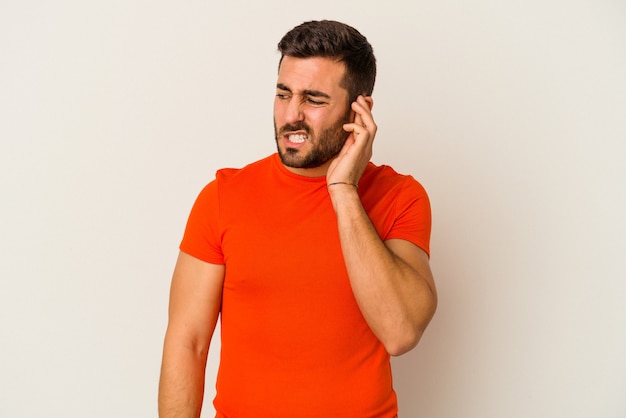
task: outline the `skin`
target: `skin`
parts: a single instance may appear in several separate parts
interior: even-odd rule
[[[354,119],[354,113],[349,106],[347,90],[340,85],[344,72],[344,65],[333,60],[322,58],[301,59],[285,56],[282,61],[278,76],[274,109],[274,122],[276,129],[276,140],[279,153],[283,162],[290,171],[303,176],[316,177],[324,176],[332,159],[340,152],[348,136],[348,132],[343,129],[344,124]],[[289,139],[290,134],[302,134],[308,136],[303,144],[294,144]],[[310,166],[305,163],[314,154],[321,154],[325,156],[316,165]]]
[[[274,109],[277,147],[287,168],[296,174],[312,177],[325,176],[327,183],[342,182],[357,184],[372,155],[372,145],[377,129],[371,111],[373,104],[371,97],[359,96],[355,102],[348,104],[348,92],[340,85],[345,71],[343,64],[327,58],[300,58],[284,57],[279,71]],[[397,239],[381,241],[361,203],[356,188],[350,185],[338,184],[327,188],[336,214],[341,245],[353,292],[366,321],[391,355],[400,355],[412,349],[418,342],[436,309],[437,296],[427,254],[412,243]],[[184,253],[180,253],[173,276],[170,294],[169,321],[165,339],[159,391],[159,416],[163,418],[186,417],[200,417],[207,355],[220,309],[225,267],[204,262]],[[304,142],[291,142],[289,134],[305,134]],[[309,156],[317,154],[320,163],[311,167]]]
[[[209,347],[219,314],[225,267],[204,262],[185,253],[180,252],[174,271],[170,291],[169,320],[165,338],[159,388],[158,410],[160,418],[200,417],[204,392],[205,370]]]

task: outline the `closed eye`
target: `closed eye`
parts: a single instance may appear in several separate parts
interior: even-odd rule
[[[326,103],[322,101],[316,100],[310,97],[308,97],[307,100],[308,103],[315,106],[320,106],[326,104]]]

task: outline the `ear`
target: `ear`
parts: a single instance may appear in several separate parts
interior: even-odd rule
[[[365,101],[367,102],[370,110],[372,110],[374,105],[373,98],[370,96],[364,96]]]

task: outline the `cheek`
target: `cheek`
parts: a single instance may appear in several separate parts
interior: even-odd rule
[[[280,102],[276,102],[274,103],[273,112],[273,116],[275,124],[282,125],[281,121],[285,120],[284,119],[284,112],[283,107],[285,107],[280,104]]]
[[[280,101],[276,100],[275,99],[273,107],[274,115],[278,115],[280,113],[281,105]]]
[[[316,129],[323,128],[330,124],[328,122],[332,120],[332,116],[328,112],[323,109],[310,109],[305,112],[305,121],[312,127]]]

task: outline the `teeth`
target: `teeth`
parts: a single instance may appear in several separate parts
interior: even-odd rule
[[[288,138],[290,142],[297,143],[301,143],[305,142],[306,138],[307,138],[306,135],[301,134],[297,134],[295,135],[289,135]]]

